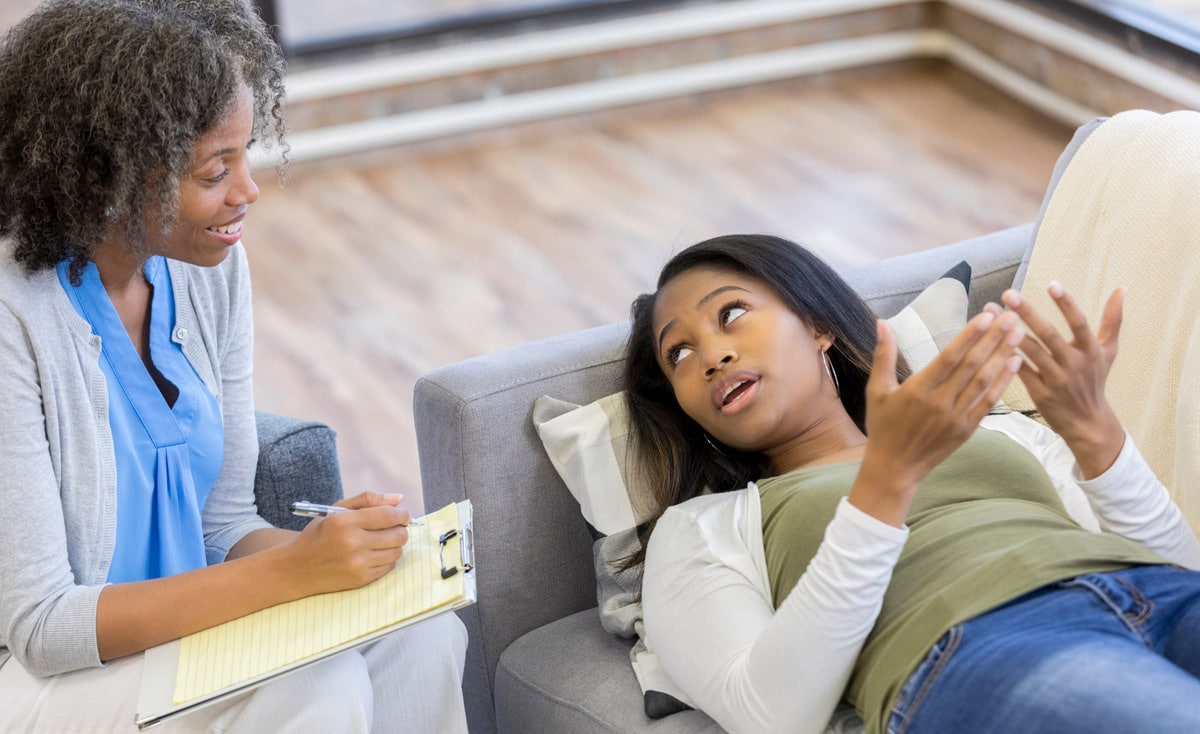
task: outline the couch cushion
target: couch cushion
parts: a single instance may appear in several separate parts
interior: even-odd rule
[[[629,705],[641,699],[641,691],[629,662],[629,642],[604,631],[600,625],[597,610],[593,608],[566,617],[529,632],[512,643],[500,656],[495,678],[495,702],[498,730],[502,732],[554,732],[558,734],[605,732],[676,732],[683,733],[722,732],[721,728],[702,712],[690,710],[659,720],[649,719],[638,705]]]
[[[636,707],[627,704],[641,693],[628,662],[628,644],[600,628],[597,609],[589,609],[556,621],[528,633],[514,641],[500,657],[495,676],[495,705],[498,732],[554,732],[560,734],[607,732],[669,734],[714,734],[724,731],[708,716],[697,710],[687,710],[662,719],[650,719]],[[823,734],[863,734],[862,721],[848,705],[838,708]]]

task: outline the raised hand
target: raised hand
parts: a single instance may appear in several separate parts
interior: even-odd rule
[[[987,312],[976,315],[930,364],[899,385],[896,379],[897,344],[886,322],[878,323],[878,339],[871,376],[866,387],[867,404],[866,421],[868,439],[861,470],[849,498],[861,510],[893,525],[901,526],[919,481],[966,440],[998,400],[1021,364],[1015,348],[1025,337],[1016,315]]]
[[[1093,478],[1108,469],[1119,454],[1124,442],[1125,432],[1105,396],[1106,380],[1117,354],[1125,290],[1119,287],[1110,297],[1104,308],[1098,330],[1093,335],[1084,312],[1059,283],[1051,282],[1048,293],[1065,318],[1070,331],[1069,341],[1016,290],[1007,290],[1001,300],[1022,318],[1030,333],[1019,345],[1026,358],[1019,375],[1036,407],[1050,427],[1062,436],[1073,453],[1085,478]]]

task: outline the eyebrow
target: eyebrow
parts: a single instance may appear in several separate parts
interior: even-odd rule
[[[202,167],[212,160],[235,154],[240,150],[235,147],[229,147],[215,151],[205,158],[194,165],[192,169]],[[248,148],[257,140],[252,136],[247,142],[246,147]]]
[[[226,148],[215,151],[205,158],[195,164],[195,167],[200,167],[215,159],[224,157],[236,153],[238,149],[232,148]]]
[[[730,291],[735,291],[750,292],[746,289],[738,286],[730,285],[725,285],[714,290],[703,297],[696,304],[695,309],[698,310],[713,299],[723,293]],[[666,323],[660,331],[657,342],[657,351],[661,354],[663,342],[668,332],[675,324],[677,320],[673,319]]]

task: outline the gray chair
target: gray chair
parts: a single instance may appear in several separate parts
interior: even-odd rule
[[[260,516],[277,527],[299,530],[307,523],[307,519],[293,516],[290,510],[291,502],[301,500],[329,504],[342,498],[343,493],[336,447],[336,433],[323,423],[258,411],[256,415],[259,451],[255,480],[255,496]]]
[[[702,712],[689,711],[652,721],[643,714],[641,695],[628,658],[631,642],[603,631],[598,618],[591,537],[575,502],[548,460],[530,419],[533,402],[544,394],[581,405],[618,390],[627,323],[620,323],[529,343],[434,370],[416,383],[414,406],[425,506],[432,508],[469,498],[475,509],[478,603],[460,612],[470,634],[464,689],[471,732],[717,732],[720,728]],[[971,312],[1010,286],[1032,241],[1033,225],[1024,225],[966,241],[850,269],[842,273],[881,317],[892,315],[955,263],[966,259],[972,266]]]

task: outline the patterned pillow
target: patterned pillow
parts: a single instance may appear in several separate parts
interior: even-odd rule
[[[637,484],[627,462],[629,427],[625,394],[618,392],[581,406],[543,395],[534,402],[533,421],[553,465],[576,500],[595,539],[594,556],[601,623],[607,631],[637,640],[631,652],[631,662],[642,688],[647,715],[654,719],[692,707],[690,703],[662,671],[642,635],[639,573],[618,570],[620,560],[639,549],[638,527],[654,513],[649,494]],[[901,352],[914,372],[924,366],[961,330],[966,321],[971,269],[966,261],[958,263],[889,320]]]

